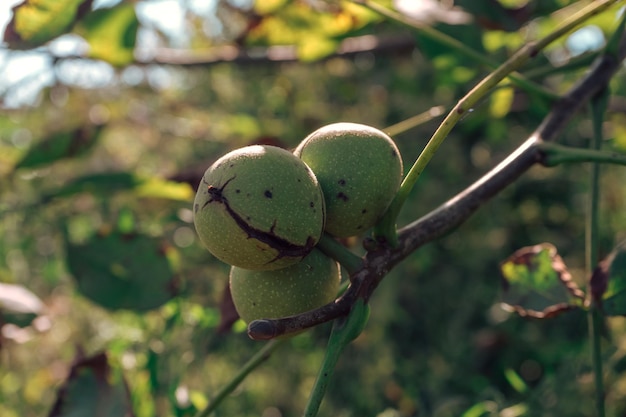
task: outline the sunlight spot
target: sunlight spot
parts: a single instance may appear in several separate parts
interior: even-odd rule
[[[32,132],[27,129],[22,127],[14,131],[11,136],[11,141],[16,148],[21,149],[27,149],[30,145],[32,141]]]
[[[605,43],[604,35],[601,29],[597,26],[593,25],[589,25],[574,32],[567,38],[566,45],[573,56],[579,55],[591,51],[597,50],[603,47]]]
[[[144,71],[140,67],[132,65],[122,70],[121,77],[122,81],[126,84],[130,86],[136,86],[140,84],[144,79]]]
[[[183,248],[190,246],[194,243],[195,239],[195,232],[189,227],[184,226],[179,228],[174,232],[173,239],[175,244],[180,247]]]
[[[188,34],[186,28],[185,14],[180,2],[175,0],[164,0],[157,2],[145,2],[137,3],[136,7],[137,15],[143,26],[154,28],[168,36],[172,43],[179,46],[185,44],[188,39]]]

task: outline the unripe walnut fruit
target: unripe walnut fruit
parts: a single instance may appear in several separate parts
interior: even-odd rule
[[[298,263],[289,267],[273,271],[255,271],[232,267],[230,274],[230,290],[235,307],[241,318],[247,323],[257,319],[270,318],[280,318],[305,312],[322,306],[334,300],[338,292],[340,280],[340,271],[337,263],[318,249],[314,249],[311,253]]]
[[[323,195],[315,176],[303,162],[288,151],[274,146],[252,145],[235,150],[221,157],[207,169],[197,191],[194,203],[194,223],[201,241],[214,256],[231,265],[254,270],[269,270],[283,268],[298,262],[311,251],[321,237],[325,218]]]
[[[303,160],[314,172],[323,190],[326,209],[326,231],[336,237],[347,237],[360,234],[376,224],[389,205],[399,189],[403,174],[402,160],[398,148],[390,137],[378,129],[365,125],[353,123],[334,123],[318,129],[305,138],[293,153]]]

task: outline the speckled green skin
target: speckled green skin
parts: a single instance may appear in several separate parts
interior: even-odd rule
[[[326,206],[326,232],[336,237],[347,237],[361,234],[371,227],[377,222],[389,205],[400,187],[403,174],[402,160],[398,149],[392,139],[383,132],[370,126],[352,123],[335,123],[321,128],[312,133],[299,144],[294,153],[304,161],[314,172],[323,190]]]
[[[214,256],[231,265],[254,270],[272,270],[286,267],[299,261],[311,251],[321,236],[325,218],[323,195],[315,176],[303,162],[288,151],[277,147],[255,145],[238,149],[223,156],[207,169],[197,191],[194,203],[194,223],[201,241]]]
[[[235,267],[231,267],[230,278],[230,286],[232,298],[237,311],[242,319],[247,323],[257,319],[268,318],[279,318],[301,313],[324,305],[335,299],[339,288],[340,274],[337,263],[316,248],[300,262],[292,266],[274,271],[253,271]]]

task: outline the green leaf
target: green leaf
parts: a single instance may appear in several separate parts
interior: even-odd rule
[[[136,191],[138,197],[151,198],[158,198],[185,202],[192,201],[195,195],[195,191],[188,183],[181,183],[173,181],[169,181],[157,178],[151,178],[140,183],[137,187]]]
[[[281,8],[287,4],[289,0],[256,0],[254,3],[254,12],[259,15],[263,15],[275,13]]]
[[[128,387],[121,371],[111,368],[105,353],[100,353],[91,357],[78,360],[72,367],[69,375],[63,386],[58,393],[56,401],[48,417],[75,417],[90,416],[107,417],[134,416]]]
[[[472,1],[461,1],[459,4],[472,14],[479,24],[487,29],[514,32],[518,31],[526,22],[532,10],[531,5],[526,1],[509,1],[505,2],[499,1],[480,2]]]
[[[34,294],[23,286],[4,283],[0,283],[0,325],[4,323],[9,323],[14,324],[20,327],[27,327],[42,311],[44,306],[42,301]]]
[[[69,31],[78,19],[91,9],[92,0],[26,0],[12,8],[13,16],[6,28],[3,41],[8,44],[9,48],[18,49],[28,49],[37,47]]]
[[[196,191],[188,184],[165,180],[158,178],[141,178],[134,174],[127,172],[111,173],[91,174],[76,178],[65,185],[53,191],[44,194],[39,203],[46,203],[56,198],[70,197],[74,195],[87,192],[102,197],[109,196],[117,192],[126,191],[134,191],[137,197],[144,198],[157,198],[170,200],[187,202],[193,200]]]
[[[74,195],[87,192],[93,194],[101,196],[107,196],[119,191],[132,190],[143,182],[131,173],[125,172],[90,174],[75,179],[54,191],[44,194],[41,199],[41,203],[46,203],[53,199],[57,198],[70,197]]]
[[[626,242],[623,242],[614,249],[605,259],[601,261],[591,277],[590,284],[594,298],[600,301],[603,310],[606,315],[613,316],[621,316],[626,315]]]
[[[329,339],[327,349],[315,383],[304,412],[304,417],[313,417],[317,415],[319,408],[337,364],[339,358],[346,346],[359,336],[366,326],[370,313],[370,307],[361,297],[355,302],[347,316],[336,319],[333,325]]]
[[[336,51],[339,41],[325,37],[312,35],[308,37],[303,36],[298,46],[297,53],[300,60],[304,62],[313,62],[324,58],[330,55]]]
[[[73,130],[54,133],[46,137],[29,149],[25,155],[17,164],[14,169],[29,168],[35,168],[55,162],[62,159],[70,158],[80,156],[92,149],[97,142],[105,126],[106,125],[86,125]]]
[[[514,96],[514,88],[499,88],[494,91],[490,98],[489,111],[490,115],[494,118],[502,118],[506,116],[509,112],[511,108],[513,102]]]
[[[509,284],[514,284],[524,288],[528,288],[541,291],[552,288],[557,282],[557,273],[552,267],[551,261],[553,249],[550,246],[542,244],[518,251],[501,264],[501,270],[503,275]]]
[[[515,312],[522,316],[528,316],[538,318],[547,318],[574,308],[578,308],[585,296],[574,282],[562,259],[558,254],[555,247],[547,243],[521,248],[500,264],[500,268],[504,279],[503,284],[503,301],[507,309]]]
[[[524,380],[519,374],[519,373],[512,368],[506,368],[504,371],[504,376],[508,383],[519,393],[523,393],[528,391],[528,386]]]
[[[86,16],[77,30],[89,44],[88,57],[103,60],[115,66],[121,67],[129,64],[134,61],[134,51],[139,24],[133,4],[124,2],[115,7],[98,9]]]
[[[168,247],[158,240],[145,235],[115,231],[110,233],[103,233],[92,236],[88,241],[82,244],[73,244],[67,240],[67,265],[77,284],[80,293],[94,302],[110,310],[125,309],[137,311],[145,311],[159,307],[176,295],[176,279],[167,256]]]
[[[617,29],[612,33],[606,45],[605,49],[605,53],[612,55],[617,59],[619,59],[619,50],[621,42],[624,32],[626,28],[626,15],[622,11],[622,16],[619,24]]]
[[[460,55],[457,51],[447,45],[443,45],[440,41],[431,38],[419,32],[417,38],[420,46],[420,50],[423,54],[431,59],[438,57],[445,57],[450,63],[451,69],[459,65],[471,68],[476,68],[476,61],[464,55]],[[437,24],[433,26],[443,33],[457,39],[462,40],[466,47],[473,49],[480,52],[485,52],[481,31],[470,25],[457,25]]]
[[[379,19],[376,14],[361,6],[356,5],[350,2],[339,2],[331,12],[324,11],[302,2],[288,2],[272,1],[267,8],[274,11],[270,14],[264,14],[262,19],[246,34],[246,43],[253,45],[297,45],[298,57],[304,61],[313,61],[321,59],[336,51],[341,39],[359,30],[368,24]]]

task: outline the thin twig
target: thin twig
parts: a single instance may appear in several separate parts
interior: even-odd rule
[[[543,49],[587,19],[605,9],[616,0],[603,0],[591,4],[569,17],[558,25],[553,31],[536,41],[527,43],[502,64],[482,80],[455,105],[436,130],[405,177],[399,190],[376,229],[374,233],[390,241],[392,245],[396,245],[395,225],[399,213],[424,169],[431,160],[445,139],[460,120],[469,111],[504,79],[508,77],[513,81],[517,80],[513,76],[515,70],[521,67],[524,63],[533,58]],[[381,8],[376,3],[368,1],[363,3],[371,7]],[[429,33],[435,29],[421,28]]]
[[[593,163],[590,175],[590,189],[588,197],[588,208],[585,239],[586,257],[586,271],[588,276],[592,277],[592,272],[598,263],[599,217],[600,185],[600,167],[599,163]],[[588,323],[590,343],[592,348],[592,361],[594,372],[594,377],[596,408],[598,417],[602,417],[606,415],[605,411],[603,362],[602,355],[600,330],[603,318],[595,299],[591,298],[588,314]],[[594,96],[590,103],[592,118],[593,130],[594,134],[590,149],[597,151],[601,149],[603,138],[602,126],[608,101],[608,92],[604,90]]]
[[[271,340],[260,350],[241,368],[239,370],[236,376],[226,385],[221,388],[207,406],[196,414],[196,417],[207,417],[219,406],[226,397],[232,393],[247,376],[251,372],[259,366],[259,364],[265,361],[271,356],[272,352],[284,343],[285,339]]]
[[[359,4],[372,10],[391,20],[404,24],[416,30],[421,34],[426,37],[450,48],[456,52],[466,56],[490,69],[496,69],[500,64],[489,57],[469,47],[463,42],[448,35],[438,30],[431,25],[422,22],[392,10],[373,1],[367,0],[352,0],[354,3]],[[527,79],[521,74],[517,72],[513,72],[508,76],[518,87],[542,97],[550,99],[557,99],[557,95],[545,87]]]
[[[241,65],[295,63],[300,61],[297,45],[277,45],[253,47],[243,47],[235,45],[222,45],[202,50],[185,50],[169,48],[159,48],[153,51],[138,50],[133,64],[139,66],[160,65],[190,68],[197,67],[207,67],[224,63]],[[336,57],[350,58],[362,53],[389,54],[411,52],[415,47],[415,37],[406,34],[390,36],[365,35],[349,37],[339,42],[336,50],[319,61],[326,60]],[[89,59],[83,55],[77,54],[73,55],[53,56],[55,63],[67,60],[78,60]],[[47,52],[52,55],[52,51]]]

